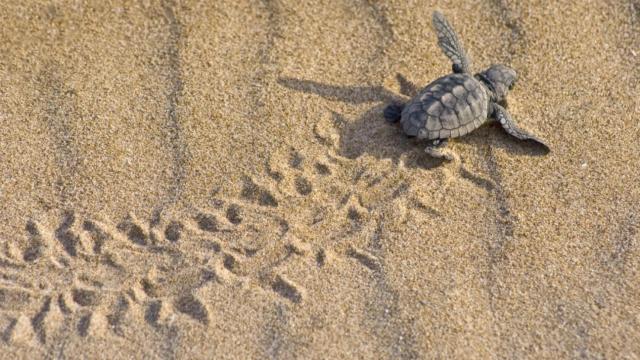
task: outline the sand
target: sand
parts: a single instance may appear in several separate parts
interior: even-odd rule
[[[346,358],[550,358],[640,358],[640,7],[639,1],[249,1],[7,1],[0,6],[0,341],[1,358]],[[546,139],[552,150],[549,155],[509,137],[498,125],[488,125],[448,145],[461,161],[443,164],[423,154],[424,144],[405,138],[400,129],[385,122],[381,110],[400,93],[409,94],[450,71],[450,64],[437,46],[430,13],[440,8],[459,32],[477,72],[498,61],[516,68],[520,79],[508,98],[508,109],[520,125]]]

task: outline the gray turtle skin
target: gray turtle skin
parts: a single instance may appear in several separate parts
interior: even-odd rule
[[[517,72],[506,65],[496,64],[479,73],[472,75],[470,61],[461,43],[452,27],[440,12],[435,11],[433,15],[433,25],[437,33],[439,46],[452,62],[452,73],[436,79],[419,92],[415,97],[404,104],[392,104],[385,109],[384,114],[387,119],[393,122],[399,121],[405,133],[409,136],[430,141],[425,151],[432,156],[452,161],[455,155],[443,148],[447,140],[465,135],[478,128],[488,121],[498,121],[507,133],[521,140],[528,140],[539,143],[549,152],[548,146],[542,140],[517,126],[506,109],[498,104],[504,100],[517,79]]]

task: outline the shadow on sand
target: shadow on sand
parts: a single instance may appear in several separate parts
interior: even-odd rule
[[[406,166],[430,169],[442,164],[443,160],[435,159],[424,153],[425,144],[423,140],[407,137],[399,126],[386,121],[383,115],[384,108],[391,103],[403,102],[404,98],[381,86],[337,86],[324,84],[308,80],[302,80],[291,78],[279,78],[278,84],[297,91],[319,95],[333,101],[340,101],[353,104],[374,103],[379,103],[368,110],[355,121],[350,121],[340,114],[333,112],[333,120],[336,128],[340,130],[340,139],[339,150],[341,155],[350,158],[357,158],[365,153],[379,159],[391,159],[396,165],[402,156]],[[482,127],[470,134],[455,140],[459,142],[476,146],[486,145],[489,133],[501,133],[502,141],[493,141],[492,145],[518,155],[541,156],[547,153],[543,147],[533,142],[519,141],[506,134],[496,122]],[[400,93],[405,96],[412,97],[418,93],[418,87],[401,75],[397,73],[396,78],[400,86]]]

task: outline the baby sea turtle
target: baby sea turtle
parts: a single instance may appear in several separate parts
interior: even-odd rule
[[[509,67],[501,64],[493,65],[483,72],[472,75],[470,67],[470,60],[455,32],[442,13],[435,11],[432,18],[433,25],[437,33],[439,45],[447,57],[453,62],[452,69],[453,73],[444,76],[432,82],[419,92],[414,98],[403,104],[395,103],[388,106],[384,111],[385,118],[391,122],[400,122],[405,133],[409,136],[428,140],[429,144],[425,150],[429,154],[434,157],[453,160],[454,156],[451,152],[444,149],[447,139],[459,137],[469,133],[488,121],[498,121],[508,134],[522,140],[529,140],[539,143],[549,152],[548,146],[542,140],[517,126],[506,109],[499,104],[504,100],[517,79],[516,71]]]

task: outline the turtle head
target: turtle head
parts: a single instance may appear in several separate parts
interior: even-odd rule
[[[481,80],[489,85],[489,87],[493,92],[496,103],[505,100],[509,90],[513,87],[517,79],[517,74],[515,70],[505,65],[497,64],[498,65],[493,65],[486,70],[478,74]]]

